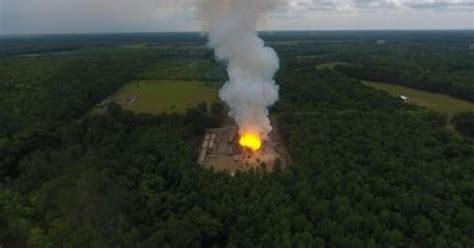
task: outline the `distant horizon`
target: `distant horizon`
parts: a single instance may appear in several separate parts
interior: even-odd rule
[[[390,31],[388,32],[407,31],[421,32],[426,31],[463,31],[474,32],[474,28],[439,28],[441,29],[432,28],[416,29],[418,28],[392,29],[388,28],[386,29],[286,29],[276,30],[266,29],[258,30],[259,33],[286,32],[356,32],[360,31],[371,32],[383,32]],[[125,34],[161,34],[198,33],[206,33],[202,31],[190,30],[184,30],[182,31],[117,31],[93,32],[68,32],[34,33],[0,33],[0,37],[11,36],[43,36],[66,35],[92,35],[111,34],[111,35],[118,34],[116,35]]]

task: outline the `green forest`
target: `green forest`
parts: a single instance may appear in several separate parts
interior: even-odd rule
[[[364,85],[360,80],[377,80],[444,94],[474,102],[474,50],[470,48],[474,35],[472,31],[444,32],[439,31],[381,32],[293,32],[261,33],[266,42],[276,48],[281,57],[281,68],[276,79],[280,86],[280,101],[271,109],[293,161],[292,165],[269,174],[264,166],[232,175],[203,168],[196,164],[199,147],[206,129],[218,127],[226,120],[227,111],[223,103],[201,104],[181,114],[136,114],[125,111],[118,104],[111,104],[103,115],[88,116],[88,112],[127,83],[140,79],[201,81],[210,87],[219,88],[226,79],[225,66],[215,62],[213,53],[205,47],[205,39],[196,33],[159,34],[79,35],[0,38],[0,247],[7,247],[283,247],[419,247],[454,248],[471,247],[474,242],[474,113],[466,112],[450,117],[404,101],[383,91]]]

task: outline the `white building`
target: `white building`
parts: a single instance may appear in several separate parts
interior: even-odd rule
[[[401,95],[400,98],[403,102],[408,103],[409,103],[409,98],[403,95]]]

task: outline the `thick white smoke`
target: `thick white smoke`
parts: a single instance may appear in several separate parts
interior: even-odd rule
[[[228,62],[228,70],[229,81],[225,83],[219,94],[221,99],[227,103],[230,108],[230,116],[238,123],[241,133],[251,133],[259,135],[265,139],[272,128],[268,116],[268,108],[278,100],[278,87],[273,78],[279,67],[279,58],[273,49],[265,46],[264,41],[257,36],[257,23],[270,11],[285,2],[281,0],[198,0],[198,10],[203,20],[203,26],[208,34],[209,44],[215,51],[216,59]]]

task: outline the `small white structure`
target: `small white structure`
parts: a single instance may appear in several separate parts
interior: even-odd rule
[[[382,39],[380,39],[376,41],[376,44],[379,45],[385,45],[386,43],[386,41]]]
[[[400,98],[404,103],[409,103],[409,98],[403,95],[401,95]]]

